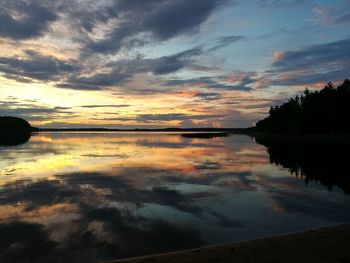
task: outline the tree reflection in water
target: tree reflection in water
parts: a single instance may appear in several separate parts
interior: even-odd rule
[[[278,139],[256,137],[256,142],[265,146],[269,155],[271,163],[282,166],[289,169],[290,173],[294,174],[295,176],[303,178],[307,184],[311,181],[319,182],[325,186],[330,190],[335,186],[336,186],[343,190],[346,194],[350,194],[350,181],[349,150],[350,143],[333,142],[308,140]]]

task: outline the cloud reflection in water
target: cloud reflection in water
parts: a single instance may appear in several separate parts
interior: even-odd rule
[[[22,262],[27,258],[32,262],[58,261],[85,262],[97,262],[102,259],[110,259],[183,249],[218,243],[258,237],[346,221],[350,221],[350,213],[347,208],[350,202],[349,197],[336,189],[332,192],[316,183],[305,186],[302,181],[291,176],[288,170],[271,164],[265,147],[244,136],[233,136],[209,139],[183,138],[177,134],[85,133],[49,133],[32,137],[30,143],[9,149],[5,148],[1,153],[0,208],[0,253],[5,261]]]

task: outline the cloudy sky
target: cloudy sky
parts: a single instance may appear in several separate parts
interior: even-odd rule
[[[35,125],[42,127],[112,127],[116,128],[155,127],[247,127],[266,115],[270,106],[280,103],[308,87],[312,89],[322,88],[327,81],[337,82],[350,77],[350,0],[310,0],[88,0],[0,0],[0,115],[11,115],[25,118]]]

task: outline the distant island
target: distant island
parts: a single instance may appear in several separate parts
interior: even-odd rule
[[[17,145],[25,142],[28,141],[33,131],[37,131],[37,128],[32,127],[26,120],[16,117],[12,117],[7,116],[3,117],[0,117],[0,146],[2,146]]]
[[[256,123],[250,130],[254,132],[261,132],[269,134],[350,134],[350,123],[348,119],[350,110],[350,80],[347,79],[337,87],[334,87],[332,83],[328,83],[322,90],[311,92],[306,88],[303,95],[292,98],[285,103],[279,106],[271,107],[269,113],[268,117]]]

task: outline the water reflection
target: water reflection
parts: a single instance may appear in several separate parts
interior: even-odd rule
[[[349,194],[350,192],[350,168],[348,162],[348,154],[347,154],[350,144],[348,143],[319,141],[279,140],[264,138],[256,138],[257,142],[267,147],[270,158],[270,162],[277,165],[281,165],[289,170],[291,174],[304,179],[306,184],[308,184],[312,181],[319,182],[324,185],[330,190],[336,186],[344,191],[344,193]]]
[[[271,164],[265,147],[244,136],[206,138],[185,138],[179,134],[85,133],[48,133],[33,136],[29,143],[12,148],[2,148],[0,152],[0,249],[1,261],[18,262],[63,262],[97,262],[103,259],[112,259],[195,247],[206,245],[252,238],[349,221],[350,213],[347,209],[350,203],[349,197],[336,189],[331,193],[321,185],[311,182],[306,188],[301,180],[294,178],[287,169]]]
[[[0,133],[0,147],[5,146],[14,146],[26,143],[30,139],[31,135],[30,133],[18,134],[6,134]]]

